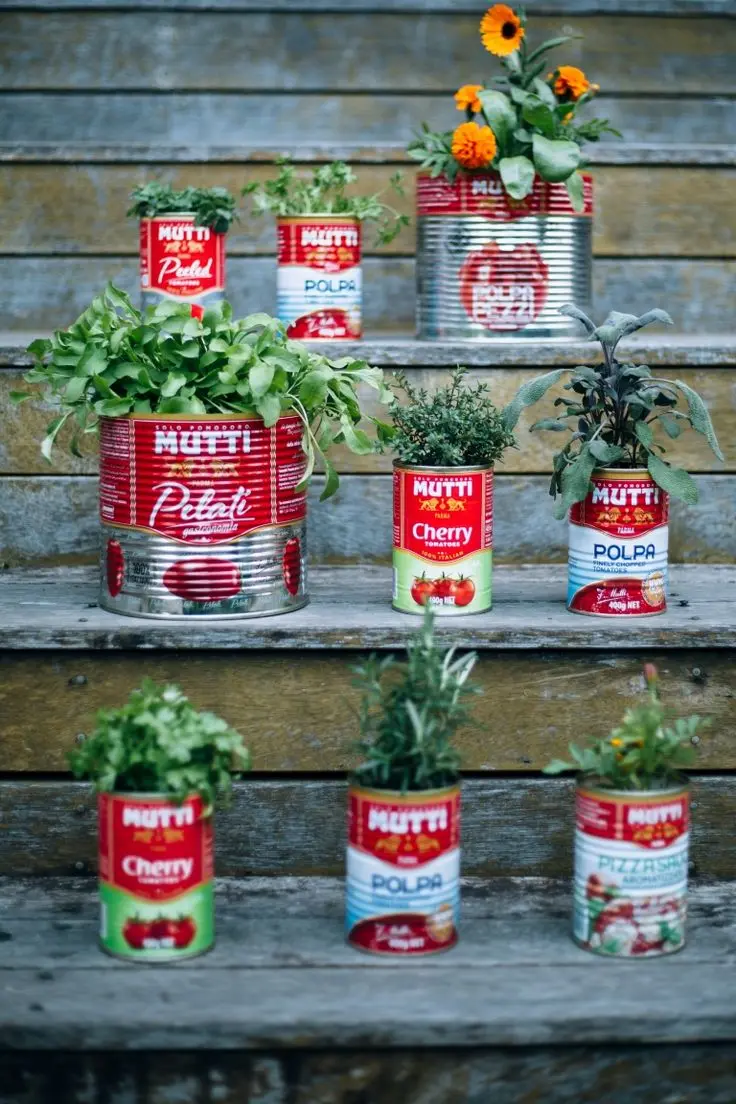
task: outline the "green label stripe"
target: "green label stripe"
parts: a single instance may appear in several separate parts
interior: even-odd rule
[[[148,962],[160,962],[199,954],[211,947],[214,941],[214,895],[213,882],[209,881],[172,901],[156,902],[139,898],[106,882],[100,882],[100,941],[104,949],[117,956]]]
[[[466,557],[460,562],[440,563],[426,560],[404,549],[393,548],[394,585],[393,606],[406,612],[420,613],[424,605],[429,604],[438,614],[459,615],[479,612],[490,608],[492,600],[492,550],[483,550]]]

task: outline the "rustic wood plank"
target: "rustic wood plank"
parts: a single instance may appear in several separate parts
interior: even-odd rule
[[[329,140],[341,144],[358,140],[363,144],[406,143],[425,118],[438,128],[455,126],[459,117],[451,96],[373,92],[281,94],[259,93],[118,93],[82,92],[74,93],[16,92],[0,93],[0,130],[6,143],[58,143],[60,133],[71,143],[120,144],[140,142],[144,129],[147,143],[232,145],[233,135],[243,133],[243,119],[248,121],[248,144],[286,149],[293,145]],[[631,142],[731,144],[736,142],[736,116],[727,97],[702,98],[683,96],[677,99],[677,111],[668,96],[617,97],[603,94],[596,100],[596,112],[607,118]]]
[[[0,226],[0,252],[15,254],[135,254],[137,250],[137,224],[125,217],[131,188],[153,176],[170,181],[175,185],[227,186],[237,196],[246,181],[272,179],[275,167],[261,164],[242,166],[110,166],[100,165],[50,166],[6,163],[0,167],[0,204],[6,216]],[[736,169],[616,166],[596,170],[596,212],[593,247],[595,256],[736,257],[736,216],[732,199],[736,183]],[[245,215],[229,234],[228,251],[231,256],[274,254],[276,246],[275,223],[271,217],[253,218]],[[400,255],[416,251],[415,220],[385,249],[375,250],[375,236],[369,226],[365,235],[366,254],[385,252]],[[368,166],[360,168],[360,189],[371,193],[386,190],[396,166]],[[405,198],[392,200],[400,210],[414,218],[416,168],[410,165],[405,171]]]
[[[572,14],[587,15],[603,13],[632,15],[649,14],[664,16],[675,15],[703,16],[732,14],[731,0],[527,0],[525,10],[530,14],[568,16]],[[370,12],[445,12],[477,14],[478,6],[475,0],[338,0],[269,0],[269,10],[276,12]],[[95,11],[109,9],[109,0],[0,0],[0,11],[31,10],[65,11],[72,10]],[[263,12],[265,0],[177,0],[177,9],[184,11],[229,12]],[[165,11],[168,7],[165,0],[116,0],[116,9],[123,11]]]
[[[82,734],[91,732],[97,710],[118,705],[144,677],[180,683],[197,707],[213,709],[245,735],[258,771],[345,771],[356,765],[358,692],[352,687],[352,668],[358,657],[348,652],[232,653],[224,663],[221,655],[145,651],[114,653],[6,652],[0,655],[0,769],[4,772],[61,771],[68,769],[67,755]],[[484,693],[473,703],[473,721],[456,737],[465,770],[489,772],[540,769],[551,759],[565,757],[570,734],[579,730],[582,718],[585,733],[602,737],[642,690],[641,659],[636,653],[545,653],[482,652],[473,677]],[[712,651],[665,652],[655,649],[645,657],[658,665],[667,706],[676,714],[698,713],[711,719],[710,728],[700,744],[698,762],[700,769],[736,769],[736,697],[733,692],[736,663],[730,654]]]
[[[0,47],[0,64],[7,90],[89,91],[109,89],[112,72],[117,90],[168,91],[309,92],[331,87],[426,93],[455,91],[470,60],[479,76],[489,68],[478,34],[478,9],[471,13],[319,13],[255,12],[248,15],[212,12],[206,19],[206,34],[201,14],[180,12],[22,12],[5,16]],[[736,91],[736,80],[730,56],[736,46],[735,24],[726,19],[693,20],[675,17],[567,14],[562,27],[558,16],[535,18],[533,29],[534,43],[565,33],[578,36],[554,57],[583,69],[609,93],[687,93],[726,94]],[[242,41],[248,42],[248,64],[242,65]],[[359,50],[346,50],[345,43],[359,43]],[[90,43],[104,43],[104,48],[90,48]]]
[[[97,558],[99,545],[97,482],[90,476],[0,477],[0,562],[9,565],[88,564]],[[392,494],[390,475],[343,475],[338,493],[327,505],[316,502],[322,487],[319,476],[310,490],[309,554],[313,563],[385,563],[390,559]],[[538,563],[561,562],[567,559],[567,530],[564,521],[554,521],[546,476],[498,475],[495,482],[494,543],[497,563]],[[670,561],[729,563],[736,560],[736,534],[732,520],[736,512],[736,477],[729,475],[696,476],[702,499],[693,507],[674,501],[670,521]],[[28,521],[23,527],[17,523],[21,517]]]
[[[665,303],[679,332],[733,334],[736,326],[732,289],[736,284],[736,261],[625,259],[597,259],[593,266],[594,314],[603,318],[610,309],[644,309]],[[3,257],[0,266],[0,330],[38,331],[64,327],[77,317],[109,279],[137,296],[137,263],[134,257]],[[413,259],[396,257],[368,257],[364,263],[364,316],[366,332],[374,337],[415,331],[415,276]],[[234,257],[228,263],[228,295],[236,311],[243,314],[256,310],[276,310],[276,267],[274,259]]]

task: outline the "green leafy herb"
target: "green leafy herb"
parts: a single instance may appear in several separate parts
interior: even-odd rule
[[[440,649],[434,637],[432,612],[427,609],[422,627],[407,647],[407,660],[401,663],[392,656],[380,657],[374,654],[353,669],[356,677],[354,684],[364,692],[359,714],[361,738],[358,747],[366,758],[354,773],[354,782],[367,787],[405,792],[437,789],[457,783],[461,756],[452,743],[457,728],[469,718],[464,699],[481,691],[467,682],[477,657],[473,652],[458,657],[456,648]]]
[[[490,397],[487,385],[480,382],[471,387],[466,380],[467,368],[458,366],[452,373],[449,384],[431,393],[412,384],[405,373],[397,373],[396,379],[409,401],[404,405],[395,402],[391,409],[393,424],[390,429],[380,427],[381,448],[390,445],[402,463],[435,466],[466,466],[489,467],[501,458],[506,448],[515,446],[515,439]]]
[[[282,322],[261,312],[235,321],[229,303],[218,303],[205,310],[202,320],[192,317],[190,306],[166,300],[143,313],[134,308],[126,295],[110,284],[72,326],[28,347],[37,365],[24,376],[28,382],[42,386],[61,411],[50,423],[41,450],[48,459],[55,440],[65,422],[75,427],[70,449],[77,448],[79,435],[95,432],[100,417],[144,413],[174,414],[257,413],[271,427],[282,413],[297,413],[304,425],[303,446],[307,459],[305,481],[311,477],[318,456],[322,458],[327,476],[323,499],[336,491],[338,479],[325,453],[335,444],[343,443],[354,453],[369,453],[375,448],[362,426],[364,422],[382,423],[364,416],[357,391],[361,384],[374,389],[382,403],[393,401],[393,393],[384,385],[382,371],[350,356],[334,361],[287,338]],[[15,394],[15,402],[30,398],[27,393]]]
[[[669,439],[676,439],[684,426],[690,426],[704,436],[717,458],[723,459],[707,409],[701,397],[683,382],[656,377],[646,365],[616,360],[616,348],[622,338],[654,322],[672,324],[668,314],[658,308],[640,316],[612,312],[599,327],[580,309],[569,303],[559,311],[583,324],[591,340],[598,340],[603,350],[603,363],[596,367],[580,366],[570,370],[554,370],[524,384],[502,414],[509,430],[517,424],[521,411],[539,401],[564,374],[570,377],[564,388],[572,397],[555,399],[555,406],[563,408],[557,417],[538,420],[530,430],[568,432],[571,438],[554,457],[550,495],[561,498],[555,514],[562,518],[571,505],[587,497],[591,477],[596,467],[625,468],[646,467],[656,483],[669,494],[692,504],[698,500],[697,485],[687,472],[662,459],[666,449],[654,440],[654,427],[659,423]],[[680,397],[685,399],[686,410],[680,409]]]
[[[98,711],[95,730],[68,758],[75,776],[90,780],[98,792],[116,792],[162,794],[180,802],[196,792],[207,806],[211,806],[217,797],[229,795],[233,778],[250,768],[250,755],[239,734],[211,712],[198,712],[175,685],[159,686],[147,678],[122,707]]]
[[[223,233],[228,231],[232,223],[237,217],[234,198],[228,190],[220,187],[206,188],[188,187],[177,191],[170,185],[154,181],[136,188],[131,193],[132,206],[127,212],[128,217],[151,218],[158,215],[180,213],[194,213],[196,224],[209,227],[215,232]]]
[[[377,244],[389,244],[409,222],[409,218],[381,200],[382,193],[365,196],[345,193],[347,189],[359,181],[352,168],[343,162],[338,161],[315,168],[310,179],[300,175],[288,157],[277,160],[280,171],[275,179],[264,183],[252,182],[243,187],[243,195],[253,195],[254,214],[270,213],[279,217],[306,215],[343,215],[365,222],[376,222]],[[403,197],[402,176],[398,172],[391,177],[390,185],[397,195]]]
[[[554,760],[543,769],[545,773],[554,775],[573,769],[604,788],[619,790],[644,790],[665,788],[678,782],[678,771],[692,764],[695,758],[695,746],[700,740],[699,734],[709,721],[696,715],[669,721],[658,694],[658,673],[653,664],[644,664],[644,675],[648,690],[648,700],[643,704],[627,710],[620,725],[605,739],[591,740],[586,746],[568,745],[572,761]]]

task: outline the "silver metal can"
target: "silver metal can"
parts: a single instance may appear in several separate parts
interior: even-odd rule
[[[340,340],[360,338],[362,333],[362,281],[361,266],[362,228],[359,219],[346,215],[313,214],[278,218],[277,223],[278,254],[277,259],[277,314],[288,325],[287,336],[297,339]]]
[[[217,233],[209,227],[197,225],[194,212],[181,212],[140,219],[140,271],[141,301],[144,308],[157,305],[164,299],[201,306],[224,299],[226,279],[225,233]]]
[[[137,415],[100,419],[100,515],[103,535],[100,606],[110,611],[148,617],[246,617],[282,613],[302,607],[308,602],[306,583],[306,494],[299,487],[305,472],[301,421],[297,415],[283,415],[271,429],[256,415]]]
[[[563,184],[549,184],[537,178],[532,193],[524,201],[514,202],[505,193],[498,174],[459,175],[454,183],[420,174],[417,183],[417,331],[420,339],[490,339],[506,336],[535,338],[579,335],[578,324],[558,313],[559,307],[571,300],[583,309],[589,308],[592,291],[592,230],[593,196],[592,177],[584,175],[584,211],[576,214]]]

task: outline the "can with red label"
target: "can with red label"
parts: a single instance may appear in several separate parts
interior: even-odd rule
[[[584,501],[575,504],[570,510],[569,531],[568,605],[571,611],[601,616],[647,616],[665,612],[668,584],[668,495],[654,481],[646,469],[602,469],[594,472],[591,480],[592,488]]]
[[[142,303],[144,308],[168,299],[190,304],[207,304],[223,299],[225,291],[225,233],[217,233],[210,227],[197,225],[194,213],[184,212],[166,214],[140,220],[140,279]]]
[[[164,796],[149,794],[105,793],[98,796],[100,909],[100,940],[103,950],[117,957],[151,963],[187,958],[207,952],[214,943],[213,834],[212,817],[206,810],[200,797],[194,794],[179,805]]]
[[[349,791],[348,822],[346,927],[348,943],[361,950],[382,955],[407,956],[425,955],[449,949],[457,942],[460,896],[460,787],[407,794],[352,786]]]
[[[439,615],[459,615],[483,612],[491,608],[493,521],[493,468],[407,466],[396,462],[394,466],[393,543],[394,608],[403,612],[422,614],[427,604]]]
[[[684,784],[661,790],[628,792],[601,789],[581,783],[576,794],[576,815],[573,935],[581,946],[596,953],[621,957],[662,955],[678,951],[684,945],[687,904],[689,825],[689,792]]]
[[[302,422],[297,415],[285,414],[269,429],[257,415],[138,415],[100,418],[100,514],[103,537],[100,605],[114,612],[151,617],[246,617],[286,612],[306,605],[306,494],[301,485],[307,464],[302,447]]]
[[[591,300],[593,187],[591,176],[584,173],[584,211],[575,212],[564,184],[550,184],[537,177],[531,194],[522,201],[514,201],[507,196],[498,173],[459,174],[454,182],[421,173],[417,181],[417,329],[420,339],[465,338],[577,336],[577,322],[559,314],[559,308],[571,300],[585,309]]]
[[[277,223],[278,251],[277,286],[277,314],[288,325],[287,336],[297,339],[343,340],[360,338],[362,333],[361,223],[358,219],[348,216],[314,214],[278,218]]]

